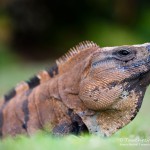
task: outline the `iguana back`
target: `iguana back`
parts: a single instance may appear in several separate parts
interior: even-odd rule
[[[136,115],[141,105],[146,88],[150,81],[149,73],[150,67],[150,43],[139,45],[112,47],[107,47],[101,48],[95,43],[86,41],[86,42],[81,43],[71,50],[65,55],[56,61],[56,64],[49,70],[45,70],[40,72],[34,77],[28,81],[18,84],[16,88],[9,93],[5,95],[2,101],[0,101],[0,135],[3,137],[10,135],[14,136],[18,134],[25,134],[30,135],[40,130],[45,130],[57,135],[65,135],[70,133],[77,134],[84,132],[109,136],[110,135],[130,122]]]

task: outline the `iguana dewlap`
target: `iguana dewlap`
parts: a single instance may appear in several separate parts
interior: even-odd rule
[[[0,101],[0,135],[3,137],[10,135],[25,134],[30,135],[39,130],[45,130],[56,135],[65,135],[70,133],[77,134],[83,132],[87,132],[104,136],[109,136],[130,122],[135,117],[141,106],[144,94],[147,87],[150,82],[150,43],[147,43],[139,45],[124,46],[106,47],[101,48],[96,44],[88,41],[79,44],[74,48],[69,51],[66,55],[56,61],[56,64],[49,70],[45,70],[40,72],[28,82],[23,82],[19,84],[8,94],[4,96],[3,100]]]

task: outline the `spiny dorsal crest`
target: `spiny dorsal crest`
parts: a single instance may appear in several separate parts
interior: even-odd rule
[[[69,60],[73,57],[78,54],[82,51],[86,50],[90,48],[99,47],[98,45],[93,42],[87,41],[79,43],[77,46],[76,46],[69,50],[70,51],[56,61],[57,64],[56,64],[49,69],[41,71],[36,75],[29,80],[28,81],[19,83],[16,87],[17,88],[14,88],[8,93],[4,96],[6,102],[13,98],[16,94],[28,91],[29,90],[34,88],[40,84],[41,84],[49,80],[54,77],[54,76],[58,74],[58,65],[61,64],[61,65],[68,61]]]
[[[69,60],[73,57],[78,54],[82,51],[86,50],[90,48],[97,47],[99,47],[97,44],[92,41],[86,41],[79,43],[79,44],[72,48],[63,56],[57,60],[56,59],[56,63],[58,66],[63,64]]]

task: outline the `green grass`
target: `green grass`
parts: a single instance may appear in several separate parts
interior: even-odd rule
[[[125,149],[125,146],[122,146],[118,143],[121,143],[119,138],[111,138],[105,139],[94,136],[83,136],[79,137],[73,136],[71,135],[66,137],[60,138],[56,138],[41,134],[39,135],[38,133],[38,135],[30,137],[31,138],[22,137],[18,137],[15,139],[10,138],[5,140],[0,143],[0,147],[2,150],[9,149],[13,149],[18,150],[23,149],[42,150],[40,149],[47,150],[49,149],[56,150],[54,149],[59,150],[63,149],[66,150],[85,150],[83,149],[90,150],[98,150],[101,148],[109,149],[113,149],[120,148]]]
[[[98,136],[88,135],[84,135],[77,137],[72,135],[64,137],[59,138],[53,137],[50,134],[46,133],[38,133],[38,134],[31,137],[19,136],[15,138],[7,138],[3,140],[0,141],[0,150],[20,150],[20,149],[24,150],[28,149],[37,150],[42,150],[40,149],[47,150],[49,149],[54,150],[56,149],[61,150],[61,149],[68,150],[82,150],[84,149],[89,150],[112,149],[112,150],[121,149],[127,149],[132,148],[133,150],[136,149],[148,149],[150,148],[150,127],[149,129],[150,123],[150,118],[149,116],[150,112],[149,108],[150,104],[150,88],[149,88],[146,93],[143,103],[142,107],[136,118],[128,125],[109,138],[103,138]],[[0,94],[1,96],[14,86],[19,82],[22,80],[26,80],[34,74],[39,70],[43,69],[45,65],[37,64],[14,63],[10,63],[4,66],[1,66],[0,73]],[[149,140],[147,143],[148,145],[137,145],[140,144],[144,144],[141,140]],[[138,138],[142,139],[139,141]],[[133,141],[138,140],[135,142]]]
[[[136,150],[141,148],[141,147],[145,149],[149,149],[149,145],[147,146],[143,146],[143,144],[150,144],[149,141],[144,142],[141,140],[150,140],[148,139],[150,138],[141,136],[143,137],[138,136],[138,132],[134,135],[131,136],[131,133],[133,132],[129,132],[127,131],[128,136],[121,136],[121,134],[113,135],[114,136],[108,138],[104,138],[92,135],[75,136],[71,135],[64,137],[59,137],[61,138],[55,137],[53,137],[47,134],[41,133],[39,133],[30,137],[20,136],[19,136],[15,138],[9,138],[5,139],[0,142],[0,149],[3,150],[10,150],[8,149],[15,150],[20,150],[20,149],[24,150],[28,149],[37,150],[42,150],[40,149],[47,150],[51,149],[54,150],[62,150],[60,149],[69,150],[84,150],[82,149],[90,150],[109,149],[115,150],[118,149],[127,149],[131,148]],[[134,141],[136,140],[139,141],[139,142]]]

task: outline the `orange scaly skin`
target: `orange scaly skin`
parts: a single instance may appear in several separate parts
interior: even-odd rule
[[[24,134],[31,135],[39,130],[44,130],[51,132],[55,135],[78,134],[82,132],[87,132],[104,136],[109,136],[130,122],[135,117],[141,106],[144,94],[148,85],[150,82],[150,43],[147,43],[139,45],[124,46],[108,47],[101,48],[97,45],[95,43],[86,41],[73,48],[64,56],[56,61],[56,64],[49,70],[45,70],[40,72],[33,78],[30,81],[21,83],[0,101],[0,134],[2,138],[10,135],[14,136],[18,134]]]

